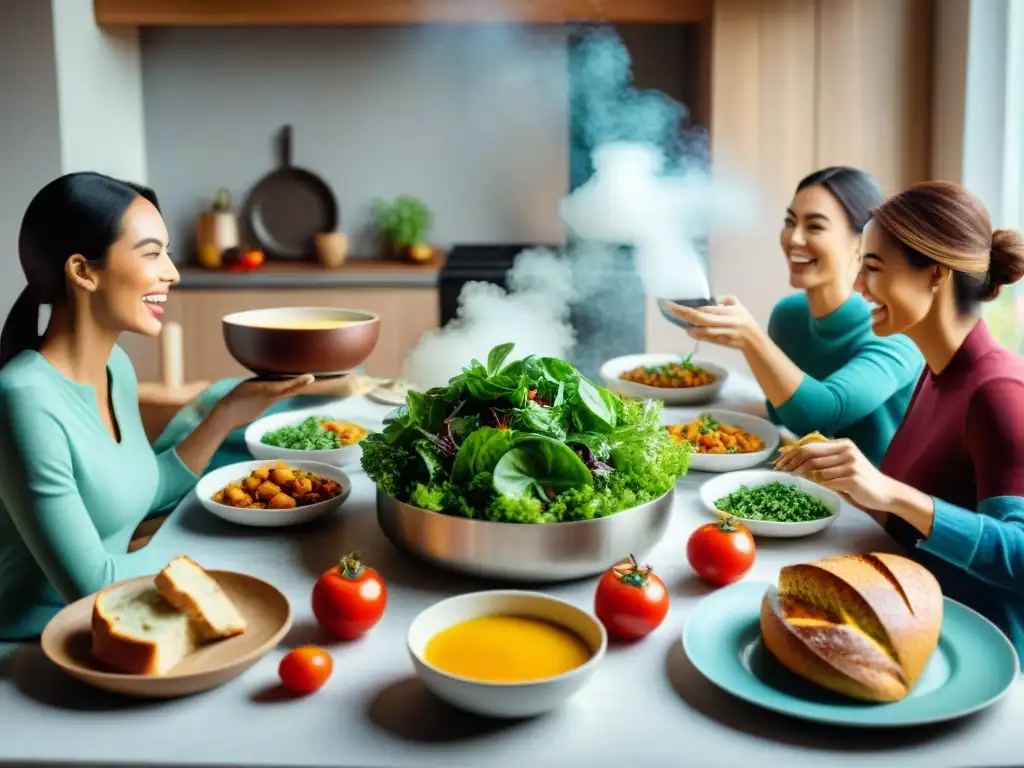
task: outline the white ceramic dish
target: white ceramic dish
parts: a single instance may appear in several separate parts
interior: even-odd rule
[[[242,462],[222,467],[203,476],[196,485],[195,492],[202,506],[211,513],[227,521],[245,526],[258,527],[284,527],[312,521],[334,511],[346,501],[351,491],[351,479],[337,467],[317,462],[301,461],[287,461],[289,467],[310,472],[324,478],[335,480],[342,486],[342,492],[334,498],[311,505],[282,510],[274,509],[249,509],[237,508],[214,502],[212,496],[228,484],[245,478],[255,469],[263,467],[275,467],[278,461],[255,460],[247,462]]]
[[[542,593],[517,590],[497,590],[464,594],[441,601],[422,611],[412,622],[408,630],[407,644],[417,674],[429,690],[455,707],[484,716],[504,718],[519,718],[536,716],[556,708],[590,679],[604,658],[607,647],[607,633],[600,621],[593,615],[567,602]],[[514,615],[543,619],[571,629],[590,646],[592,657],[581,666],[557,676],[533,682],[517,683],[493,683],[481,682],[442,672],[424,659],[426,645],[437,633],[457,623],[488,615]]]
[[[614,358],[603,364],[600,370],[600,375],[607,388],[624,396],[660,400],[669,405],[683,405],[704,403],[713,400],[718,394],[729,375],[728,370],[718,365],[702,360],[692,360],[694,364],[706,370],[715,377],[714,383],[706,386],[686,388],[674,388],[652,387],[624,380],[619,378],[622,373],[643,366],[655,366],[673,362],[678,362],[685,357],[677,354],[640,354]]]
[[[759,436],[765,443],[764,450],[753,453],[721,454],[702,454],[694,452],[691,456],[690,469],[694,471],[721,473],[749,469],[763,464],[774,456],[780,444],[781,437],[779,429],[769,421],[749,414],[718,409],[665,409],[663,416],[663,425],[682,424],[689,423],[704,414],[709,414],[719,422],[737,427],[746,432]]]
[[[338,420],[356,424],[372,432],[374,428],[363,420],[341,416],[334,417],[330,413],[297,415],[295,412],[273,414],[254,421],[245,430],[244,437],[247,449],[256,460],[282,460],[287,462],[304,461],[312,461],[339,467],[358,464],[361,454],[361,447],[356,444],[335,449],[315,450],[297,450],[273,446],[261,442],[262,437],[268,433],[289,426],[297,426],[312,415],[330,416]]]
[[[748,520],[735,515],[750,531],[755,536],[785,538],[803,537],[818,533],[834,523],[840,513],[842,501],[838,494],[806,479],[786,473],[767,470],[750,470],[724,474],[706,481],[700,488],[701,499],[709,514],[717,518],[723,514],[716,509],[715,502],[733,492],[739,490],[741,486],[754,487],[765,485],[776,481],[795,486],[825,503],[833,512],[829,517],[808,522],[783,522]]]

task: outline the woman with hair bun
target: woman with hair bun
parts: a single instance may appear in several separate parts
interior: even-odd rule
[[[115,343],[122,331],[157,337],[167,293],[180,279],[168,251],[168,233],[152,190],[95,173],[73,173],[50,182],[31,201],[22,220],[18,248],[27,284],[4,323],[0,344],[0,641],[35,637],[63,605],[126,578],[155,573],[176,553],[160,552],[158,531],[150,544],[131,554],[127,550],[136,526],[150,514],[174,505],[189,492],[221,443],[237,427],[259,416],[269,405],[306,387],[312,376],[278,382],[245,381],[234,388],[180,444],[155,454],[142,427],[135,373],[129,358]],[[53,307],[44,335],[37,334],[41,304]]]
[[[936,575],[946,595],[975,608],[1001,626],[1024,659],[1024,360],[998,344],[980,315],[981,304],[996,298],[1002,288],[1024,277],[1024,239],[1018,231],[993,228],[985,206],[958,184],[926,181],[879,205],[865,230],[864,263],[856,286],[872,304],[873,328],[880,337],[905,333],[921,351],[927,363],[907,411],[878,470],[850,442],[843,440],[804,445],[780,458],[777,469],[810,475],[872,513],[913,557]]]

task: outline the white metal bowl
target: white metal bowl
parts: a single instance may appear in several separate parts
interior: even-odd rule
[[[345,473],[336,467],[324,463],[304,461],[286,462],[289,468],[304,470],[324,478],[334,480],[342,486],[342,491],[338,496],[315,504],[287,509],[244,509],[214,502],[212,496],[227,485],[245,479],[254,469],[277,467],[278,461],[255,460],[247,462],[242,462],[222,467],[203,476],[196,485],[195,492],[201,505],[209,512],[229,522],[249,527],[283,527],[308,522],[326,515],[340,507],[347,499],[351,491],[351,480]]]
[[[522,718],[536,716],[554,709],[582,687],[592,676],[604,658],[608,643],[606,629],[595,616],[563,600],[541,593],[516,590],[498,590],[464,594],[438,602],[421,612],[409,626],[407,643],[416,673],[430,691],[453,706],[480,715],[503,718]],[[426,645],[436,634],[461,622],[488,615],[522,616],[546,620],[571,630],[589,646],[592,655],[583,665],[557,676],[530,682],[514,683],[481,682],[448,673],[430,664],[425,658]]]
[[[287,462],[304,461],[312,461],[339,467],[357,464],[361,456],[361,448],[359,443],[335,449],[313,450],[297,450],[272,446],[262,442],[262,438],[265,434],[287,426],[297,426],[311,416],[321,415],[356,424],[370,431],[374,431],[372,426],[361,419],[344,416],[333,416],[328,413],[317,413],[305,412],[304,415],[292,412],[274,414],[264,417],[253,422],[245,429],[244,438],[248,451],[255,459],[266,460],[282,460]]]
[[[693,364],[706,370],[716,378],[710,385],[686,388],[652,387],[621,379],[621,374],[638,367],[655,366],[682,360],[682,356],[675,354],[638,354],[614,358],[604,363],[600,370],[600,375],[607,388],[624,396],[660,400],[667,405],[683,405],[709,402],[717,396],[729,375],[729,371],[721,366],[702,360],[692,360]]]
[[[780,430],[767,420],[745,413],[710,408],[708,409],[665,409],[663,416],[663,425],[668,425],[689,423],[703,414],[709,414],[721,423],[735,426],[746,432],[756,435],[765,442],[764,450],[752,453],[720,454],[703,454],[694,452],[691,456],[689,468],[694,471],[718,473],[739,471],[756,467],[771,459],[778,449],[781,439]]]
[[[825,504],[833,512],[829,517],[807,522],[785,522],[748,520],[736,515],[730,515],[742,523],[754,536],[780,538],[792,538],[813,535],[823,530],[835,522],[842,508],[842,499],[838,494],[804,478],[787,473],[767,470],[751,470],[723,474],[708,480],[700,488],[701,500],[710,515],[718,519],[725,515],[716,508],[716,501],[738,490],[741,486],[758,487],[777,481],[789,485],[794,485]]]

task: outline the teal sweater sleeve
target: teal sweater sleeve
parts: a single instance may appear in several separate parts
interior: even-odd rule
[[[935,512],[931,536],[918,542],[918,547],[963,569],[968,573],[996,587],[1024,595],[1024,498],[1012,496],[986,498],[979,503],[977,513],[934,498]]]
[[[873,338],[863,345],[849,362],[822,381],[805,374],[796,392],[784,403],[774,409],[780,421],[797,434],[805,434],[817,430],[827,435],[832,435],[863,419],[875,411],[902,389],[915,381],[920,373],[920,353],[910,340],[902,336],[887,338]]]
[[[77,489],[67,437],[55,416],[33,403],[31,389],[4,391],[0,406],[4,410],[0,432],[0,452],[3,456],[3,492],[5,505],[14,525],[47,578],[64,600],[71,601],[93,593],[119,580],[152,573],[164,565],[168,557],[156,546],[158,533],[150,545],[135,553],[113,554],[107,551]]]
[[[1024,595],[1024,382],[1009,377],[987,381],[972,397],[967,414],[967,441],[973,464],[979,502],[976,513],[936,498],[932,533],[919,543],[919,547],[960,567],[980,579],[1000,588]]]

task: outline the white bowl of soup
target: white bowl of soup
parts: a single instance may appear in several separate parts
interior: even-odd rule
[[[234,524],[253,527],[284,527],[309,522],[335,511],[346,501],[351,491],[351,480],[341,469],[324,463],[304,461],[251,461],[232,464],[209,472],[198,481],[195,491],[201,506],[212,514]]]
[[[607,633],[596,616],[570,603],[535,591],[497,590],[465,594],[444,600],[421,612],[409,627],[407,643],[417,675],[434,694],[455,707],[479,715],[501,718],[529,718],[554,710],[586,684],[601,663],[607,650]]]
[[[256,459],[294,461],[314,461],[340,467],[358,463],[361,453],[360,442],[373,431],[370,424],[362,420],[319,413],[310,414],[280,413],[270,415],[253,422],[245,429],[244,438],[249,453]]]
[[[222,331],[228,351],[237,362],[257,375],[278,377],[293,376],[309,373],[324,376],[336,376],[350,372],[365,362],[377,345],[380,333],[379,315],[364,310],[326,307],[286,307],[282,308],[257,309],[229,314],[222,318]]]

